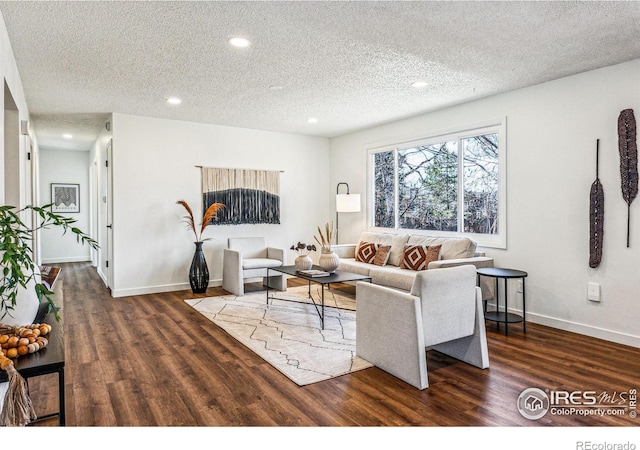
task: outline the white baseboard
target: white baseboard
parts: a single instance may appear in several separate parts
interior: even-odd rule
[[[562,330],[584,335],[638,348],[640,348],[640,336],[636,336],[615,331],[583,324],[534,313],[527,311],[526,316],[526,321]],[[514,314],[523,315],[521,310],[509,308],[509,312]],[[495,303],[489,301],[487,306],[495,307]]]
[[[99,276],[102,280],[106,288],[110,287],[108,285],[107,279],[105,275],[102,271],[100,267],[99,266],[95,268]]]
[[[54,258],[42,258],[42,264],[68,263],[79,262],[90,262],[91,260],[89,256],[74,256],[76,257]]]
[[[177,283],[173,284],[160,285],[136,288],[120,289],[112,290],[112,297],[122,297],[140,295],[169,292],[184,290],[190,290],[191,288],[190,283]],[[222,279],[218,280],[210,280],[209,287],[218,287],[222,285]]]
[[[636,336],[615,331],[578,323],[527,312],[526,317],[528,322],[536,323],[554,328],[576,333],[613,342],[638,348],[640,348],[640,336]]]

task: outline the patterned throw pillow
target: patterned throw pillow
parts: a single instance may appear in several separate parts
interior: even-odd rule
[[[359,247],[357,252],[355,256],[355,260],[366,263],[372,263],[376,254],[377,245],[374,243],[362,242]]]
[[[373,260],[373,265],[383,266],[387,264],[390,254],[391,246],[379,245],[376,251],[375,256]]]
[[[441,245],[433,246],[405,245],[400,267],[403,268],[413,270],[426,270],[430,262],[438,260],[441,247]]]

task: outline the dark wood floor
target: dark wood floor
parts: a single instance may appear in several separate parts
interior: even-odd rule
[[[113,299],[89,263],[61,264],[64,293],[64,325],[66,336],[66,401],[68,426],[336,426],[529,426],[637,426],[640,422],[627,414],[620,416],[547,415],[536,421],[526,419],[517,411],[516,400],[524,389],[534,387],[544,390],[593,391],[621,394],[640,387],[640,349],[617,344],[530,323],[525,336],[520,325],[511,326],[508,338],[487,322],[490,368],[481,370],[432,351],[428,351],[429,389],[420,391],[377,368],[372,368],[301,388],[187,305],[182,300],[197,297],[188,291]],[[40,415],[56,409],[57,390],[55,380],[31,380],[31,395]],[[221,288],[210,288],[206,296],[225,294]]]

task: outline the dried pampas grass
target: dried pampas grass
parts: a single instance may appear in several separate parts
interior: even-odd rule
[[[202,235],[206,228],[217,216],[217,213],[226,206],[221,203],[214,203],[209,206],[205,212],[200,227],[196,227],[193,211],[188,203],[184,200],[180,200],[175,203],[182,205],[188,213],[183,218],[185,223],[187,224],[187,228],[192,231],[197,242],[203,241]]]

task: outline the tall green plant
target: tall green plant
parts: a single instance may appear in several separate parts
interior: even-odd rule
[[[58,307],[52,298],[53,292],[35,278],[34,272],[36,265],[33,260],[33,255],[31,245],[33,234],[37,230],[54,226],[62,228],[64,234],[69,231],[75,235],[78,242],[89,245],[96,250],[99,243],[73,225],[77,220],[61,216],[50,211],[51,204],[40,207],[29,205],[21,209],[3,204],[0,208],[0,252],[1,256],[0,267],[1,271],[0,288],[0,321],[16,307],[19,288],[26,289],[27,285],[31,280],[35,279],[35,291],[39,301],[47,300],[57,320],[59,320]],[[28,211],[34,212],[36,217],[34,227],[28,227],[19,216]]]

